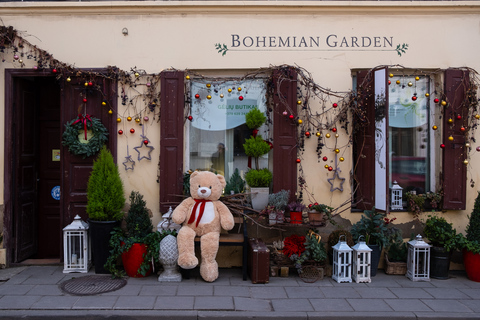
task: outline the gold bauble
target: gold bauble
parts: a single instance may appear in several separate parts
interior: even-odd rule
[[[220,98],[224,98],[224,94],[220,94]]]
[[[72,81],[71,80],[71,78],[69,77],[65,80],[68,82]]]
[[[420,77],[416,76],[415,79],[417,81],[421,80],[420,79]]]
[[[335,153],[339,153],[341,151],[338,149],[339,148],[335,149]]]
[[[443,100],[442,99],[441,104],[442,106],[446,106],[447,104],[447,102]]]
[[[102,106],[106,106],[106,102],[104,101],[102,101]]]
[[[476,119],[480,119],[480,114],[476,114],[475,117]]]
[[[390,73],[389,76],[391,78],[394,76],[393,73]]]
[[[211,95],[207,95],[207,99],[211,100],[210,99],[213,97]]]
[[[448,123],[453,123],[453,119],[451,118],[449,118]]]
[[[132,119],[132,117],[128,116],[127,119],[127,121],[131,121]]]
[[[108,112],[110,115],[114,113],[112,112],[114,111],[110,110]]]
[[[190,80],[190,76],[188,74],[186,77],[186,80]]]
[[[336,138],[339,138],[339,134],[337,132],[335,135]]]
[[[302,103],[301,99],[300,101],[299,99],[297,102],[297,105],[301,105]]]
[[[240,91],[243,89],[240,87],[238,87],[237,90]]]
[[[466,165],[466,163],[467,165],[469,161],[466,159],[462,162]]]
[[[435,125],[433,125],[432,128],[433,130],[437,130],[439,128]]]
[[[321,133],[320,132],[316,132],[316,136],[319,137],[321,136]]]
[[[138,78],[140,74],[137,72],[133,75],[136,75],[134,76]]]
[[[453,141],[454,140],[453,136],[449,136],[448,139],[449,141]]]
[[[408,82],[408,86],[411,87],[413,86],[413,83],[412,82]]]
[[[465,143],[465,147],[469,148],[470,147],[470,143],[466,142],[468,143]]]
[[[298,121],[298,124],[302,124],[303,122],[303,120],[302,119],[298,119],[297,123]]]
[[[429,97],[431,95],[429,93],[425,93],[425,97]]]
[[[400,84],[401,83],[399,79],[398,81],[397,79],[396,84]]]
[[[140,118],[136,117],[138,118],[135,118],[135,122],[138,123],[140,123],[141,119],[140,121]]]
[[[85,82],[84,85],[86,87],[88,87],[88,82]]]
[[[228,92],[231,93],[232,91],[231,87],[230,89],[229,87]]]
[[[209,84],[208,82],[206,85],[207,88],[210,88],[211,86],[210,82]]]
[[[339,160],[342,162],[345,160],[344,157],[340,157]]]
[[[331,134],[330,136],[330,133],[328,133],[324,136],[326,136],[326,138],[330,138]]]
[[[117,118],[116,120],[119,124],[121,122],[121,118]]]
[[[329,167],[329,165],[327,163],[324,167],[326,168],[324,169],[328,169]]]

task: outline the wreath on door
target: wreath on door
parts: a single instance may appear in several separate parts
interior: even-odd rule
[[[80,114],[77,118],[70,121],[65,124],[65,130],[63,134],[63,139],[62,144],[68,148],[69,152],[75,155],[82,156],[84,160],[85,158],[97,154],[103,146],[108,140],[108,131],[98,118],[93,117],[87,114],[85,115]]]

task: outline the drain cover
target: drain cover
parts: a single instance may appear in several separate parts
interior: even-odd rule
[[[127,282],[125,279],[113,279],[109,276],[100,276],[97,275],[93,276],[88,276],[67,280],[60,284],[60,289],[64,292],[74,295],[79,295],[83,296],[88,295],[93,295],[117,290],[125,286]]]

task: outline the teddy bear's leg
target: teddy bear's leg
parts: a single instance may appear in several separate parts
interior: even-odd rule
[[[218,251],[219,245],[219,232],[212,232],[206,234],[201,237],[201,255],[202,259],[200,267],[200,274],[205,281],[210,282],[215,281],[218,277],[218,265],[216,261],[216,256]]]
[[[196,235],[195,231],[189,227],[183,226],[180,230],[177,236],[177,242],[179,254],[178,261],[178,265],[184,269],[191,269],[195,268],[198,264],[198,260],[195,254],[195,246],[194,239]]]

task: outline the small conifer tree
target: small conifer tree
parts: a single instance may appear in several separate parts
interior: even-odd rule
[[[123,217],[123,208],[125,203],[125,199],[123,189],[123,184],[117,166],[114,162],[111,152],[104,146],[101,150],[97,158],[94,162],[92,171],[87,186],[87,198],[88,200],[86,210],[90,219],[96,221],[120,221]]]
[[[140,240],[147,236],[148,234],[152,233],[153,227],[146,205],[146,202],[143,197],[140,193],[136,191],[132,191],[130,197],[130,201],[131,205],[127,215],[126,221],[126,225],[128,236],[136,238]]]
[[[479,192],[475,201],[473,210],[470,216],[469,217],[469,222],[466,229],[466,236],[467,240],[474,242],[477,242],[480,246],[480,192]]]

